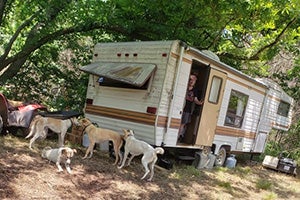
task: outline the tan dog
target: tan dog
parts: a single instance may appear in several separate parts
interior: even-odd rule
[[[79,127],[79,123],[76,117],[74,117],[70,119],[65,119],[65,120],[47,117],[43,117],[39,115],[37,115],[32,121],[30,125],[30,132],[26,137],[26,139],[32,137],[29,144],[29,148],[32,149],[32,146],[35,141],[36,140],[40,138],[40,139],[44,139],[46,138],[48,133],[48,129],[49,129],[58,134],[58,144],[61,148],[64,144],[64,139],[68,129],[74,124]]]
[[[129,153],[131,154],[131,156],[128,161],[128,166],[129,166],[132,159],[136,156],[143,154],[143,156],[141,160],[145,170],[145,173],[141,179],[144,179],[149,173],[150,172],[150,176],[148,180],[149,181],[151,181],[153,177],[154,173],[154,166],[158,158],[157,159],[157,154],[162,154],[164,153],[164,149],[160,147],[153,148],[152,146],[145,142],[140,140],[136,139],[132,130],[123,130],[124,132],[124,138],[126,142],[125,145],[125,150],[124,157],[122,163],[122,165],[118,168],[121,169],[125,164],[126,160]],[[150,170],[149,169],[150,166]]]
[[[86,157],[91,158],[93,154],[93,151],[95,143],[100,143],[106,141],[112,141],[113,143],[115,155],[116,157],[114,165],[115,165],[120,161],[121,163],[122,156],[120,150],[123,144],[123,140],[121,134],[118,133],[114,131],[107,129],[99,128],[93,125],[91,121],[86,118],[84,118],[80,120],[80,122],[84,128],[84,133],[85,131],[88,135],[89,141],[89,146],[83,159],[88,158]]]
[[[50,147],[45,147],[42,152],[41,156],[44,158],[48,159],[48,160],[53,162],[56,163],[57,169],[58,167],[58,172],[62,172],[63,170],[60,164],[63,160],[65,164],[65,166],[66,168],[68,173],[71,174],[72,172],[70,167],[71,159],[74,155],[74,153],[77,153],[76,149],[72,149],[68,147],[62,147],[54,149],[53,149]]]

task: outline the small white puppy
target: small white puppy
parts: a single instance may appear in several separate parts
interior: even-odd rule
[[[152,146],[145,142],[140,140],[136,139],[132,130],[123,130],[124,132],[124,136],[123,136],[126,142],[125,144],[125,148],[124,157],[121,166],[117,167],[120,169],[125,165],[126,160],[129,153],[131,154],[131,157],[129,158],[127,166],[129,166],[132,159],[136,156],[143,154],[141,161],[145,169],[145,173],[141,179],[144,179],[151,171],[148,181],[151,181],[153,177],[154,173],[154,166],[158,158],[157,159],[157,154],[162,154],[164,153],[164,149],[160,147],[153,148]],[[149,169],[150,166],[150,171]]]
[[[74,153],[77,153],[76,149],[72,149],[68,147],[62,147],[53,149],[50,147],[45,147],[42,152],[42,157],[47,159],[50,161],[54,162],[58,168],[58,172],[62,172],[63,170],[60,164],[63,160],[65,162],[65,166],[69,174],[73,173],[72,172],[70,167],[71,159],[74,155]]]

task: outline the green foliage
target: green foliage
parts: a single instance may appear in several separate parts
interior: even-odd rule
[[[268,190],[272,189],[273,185],[271,181],[264,179],[258,179],[256,183],[256,187],[257,189]]]
[[[265,153],[266,155],[270,155],[277,156],[283,152],[285,156],[293,159],[297,161],[298,165],[300,164],[300,118],[299,114],[300,102],[300,58],[298,57],[296,58],[294,68],[288,70],[286,74],[281,72],[273,74],[273,79],[277,79],[284,91],[294,98],[295,102],[294,103],[294,111],[295,113],[294,118],[294,122],[288,132],[282,132],[274,133],[278,136],[268,142]],[[296,51],[295,54],[299,54]]]
[[[300,165],[300,147],[299,149],[300,143],[300,122],[299,120],[297,124],[293,124],[289,131],[287,132],[282,132],[272,133],[271,138],[267,144],[264,154],[262,157],[265,155],[269,155],[277,157],[277,156],[281,155],[284,157],[290,158],[296,160],[297,164]]]
[[[300,93],[299,77],[300,67],[299,51],[300,23],[299,18],[300,8],[297,0],[284,1],[278,0],[260,0],[254,1],[232,0],[222,0],[218,1],[208,0],[167,0],[163,1],[111,0],[104,1],[94,0],[34,0],[26,1],[17,0],[13,1],[3,1],[3,7],[0,7],[0,77],[1,91],[11,99],[27,101],[40,101],[54,110],[67,109],[81,110],[84,104],[87,81],[87,75],[80,72],[77,67],[91,62],[92,46],[98,42],[117,41],[158,40],[167,40],[180,39],[201,50],[206,49],[213,51],[227,64],[252,76],[272,77],[278,81],[287,93],[299,103]],[[295,66],[286,73],[269,74],[269,67],[266,63],[282,50],[293,53],[296,59]],[[289,139],[296,139],[300,129],[296,126],[284,141],[290,143]],[[290,150],[295,156],[299,155],[298,150]],[[274,153],[278,147],[276,145],[269,149]],[[299,145],[293,141],[292,145]],[[300,117],[296,116],[296,122]]]
[[[217,185],[231,191],[232,189],[231,183],[226,181],[227,182],[223,181],[219,181],[218,180]]]

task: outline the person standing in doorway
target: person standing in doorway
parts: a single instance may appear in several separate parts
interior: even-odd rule
[[[196,87],[195,86],[197,79],[197,75],[195,74],[191,74],[189,79],[188,86],[186,93],[186,99],[184,108],[182,116],[181,123],[179,130],[179,133],[178,142],[182,142],[182,140],[183,140],[186,128],[186,125],[191,122],[191,119],[193,104],[194,103],[198,105],[202,105],[204,101],[198,99],[198,91]]]

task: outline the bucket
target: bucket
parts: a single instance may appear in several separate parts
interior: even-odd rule
[[[214,165],[216,159],[216,155],[215,155],[211,153],[211,154],[208,155],[208,162],[205,168],[210,169],[212,169]]]
[[[82,144],[84,147],[88,147],[89,145],[89,141],[88,134],[84,134],[83,137],[82,142]]]
[[[193,163],[194,167],[195,165],[195,168],[199,169],[202,169],[206,167],[208,162],[209,162],[208,157],[207,155],[202,152],[196,152],[195,155],[195,159]]]
[[[225,167],[230,168],[230,169],[235,168],[237,160],[236,161],[235,155],[231,154],[226,160],[225,165]]]

